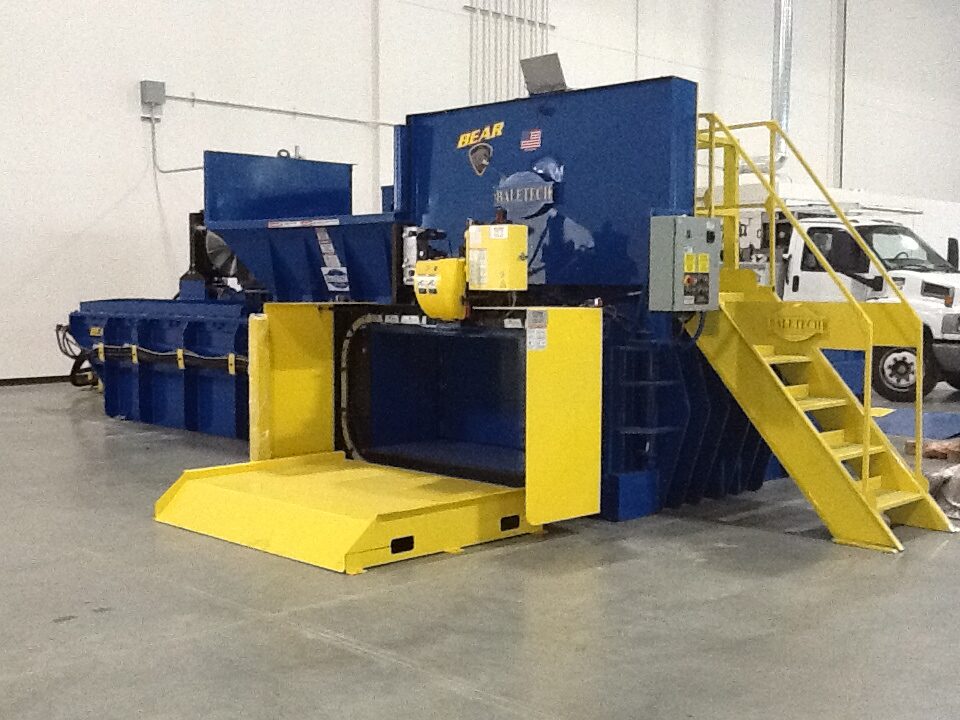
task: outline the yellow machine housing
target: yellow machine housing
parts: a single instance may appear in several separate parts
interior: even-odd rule
[[[430,317],[447,321],[462,320],[466,315],[466,281],[465,260],[461,258],[447,258],[434,260],[418,261],[415,266],[414,285],[415,296],[420,307]]]
[[[435,319],[451,321],[465,319],[467,312],[466,289],[477,291],[523,291],[528,289],[527,239],[529,230],[526,225],[516,224],[471,225],[465,234],[466,258],[452,258],[418,261],[415,266],[414,289],[416,299],[423,312]]]
[[[335,341],[335,315],[347,312],[354,325],[388,322],[376,306],[282,303],[266,305],[264,314],[250,317],[250,463],[189,470],[155,503],[157,521],[340,572],[357,573],[372,566],[439,552],[457,552],[465,546],[537,531],[543,524],[598,513],[600,501],[602,311],[597,308],[557,307],[526,308],[525,327],[502,331],[517,334],[517,351],[523,353],[524,376],[514,379],[524,390],[523,486],[484,482],[349,459],[335,440],[344,396],[338,397],[336,378],[341,376],[342,346]],[[489,383],[493,380],[465,377],[462,382]]]
[[[465,234],[468,278],[467,282],[470,289],[480,291],[522,291],[528,288],[528,270],[527,257],[528,227],[522,224],[497,224],[495,225],[471,225]]]

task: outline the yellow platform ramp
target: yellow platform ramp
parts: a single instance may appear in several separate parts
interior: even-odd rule
[[[466,546],[538,531],[543,524],[599,512],[601,420],[601,367],[602,311],[597,308],[532,308],[525,311],[535,320],[541,341],[526,347],[526,376],[514,379],[525,386],[524,488],[516,488],[352,460],[334,448],[335,378],[341,369],[336,358],[347,353],[333,344],[334,313],[348,310],[325,304],[282,303],[266,305],[264,314],[250,317],[250,419],[251,463],[189,470],[156,502],[155,518],[160,522],[340,572],[357,573],[370,566],[441,552],[455,552]],[[355,318],[346,340],[363,323],[384,321],[372,305],[367,313]]]
[[[371,566],[442,552],[456,552],[465,546],[537,531],[539,527],[528,524],[524,516],[524,490],[349,460],[341,452],[331,452],[187,471],[156,503],[155,514],[157,521],[325,568],[354,575]]]

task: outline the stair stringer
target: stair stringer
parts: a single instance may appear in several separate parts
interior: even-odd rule
[[[933,530],[953,532],[954,528],[940,507],[929,493],[929,484],[911,470],[890,440],[872,417],[869,422],[870,444],[883,446],[883,451],[871,457],[869,476],[881,478],[879,484],[869,488],[866,494],[868,503],[872,503],[877,491],[905,491],[922,495],[920,499],[908,505],[887,510],[886,515],[894,525],[905,525]],[[847,399],[847,405],[832,412],[844,412],[854,416],[846,418],[848,422],[862,423],[863,411],[862,404],[819,349],[809,353],[814,360],[808,380],[816,394]]]
[[[871,507],[848,472],[821,439],[819,431],[784,389],[777,375],[740,331],[725,303],[721,303],[721,310],[708,314],[698,345],[730,392],[810,503],[836,542],[897,553],[904,548],[881,515]],[[820,353],[810,361],[828,363]]]

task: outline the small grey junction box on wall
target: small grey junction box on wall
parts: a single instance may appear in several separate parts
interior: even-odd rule
[[[651,218],[649,269],[649,309],[653,311],[676,312],[694,312],[718,309],[720,252],[722,247],[720,223],[718,219],[684,216],[656,216]]]

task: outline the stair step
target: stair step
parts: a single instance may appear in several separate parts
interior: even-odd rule
[[[785,389],[788,394],[794,398],[800,400],[805,399],[809,397],[809,384],[798,384],[796,385],[785,386]]]
[[[769,355],[765,355],[764,358],[767,363],[771,365],[798,364],[811,362],[811,357],[804,355],[778,354],[773,354]]]
[[[922,499],[926,496],[921,493],[899,490],[892,490],[888,491],[881,491],[876,494],[877,509],[881,512],[912,503]]]
[[[837,459],[842,461],[855,459],[862,456],[863,446],[861,443],[843,443],[832,448],[832,452]],[[880,445],[870,446],[869,451],[871,455],[884,451],[884,446]]]
[[[837,430],[825,431],[820,433],[821,438],[828,447],[834,448],[846,444],[846,431],[842,429]]]
[[[769,365],[776,365],[811,362],[811,358],[807,355],[793,354],[777,354],[774,346],[767,344],[754,345],[754,348],[758,353]]]
[[[825,409],[846,406],[847,400],[841,398],[807,397],[798,401],[799,406],[804,412],[808,412]]]

